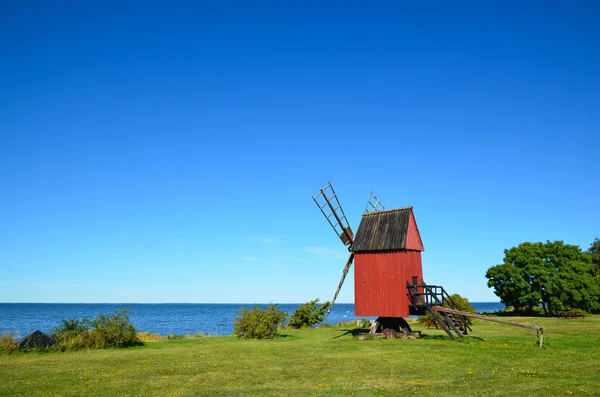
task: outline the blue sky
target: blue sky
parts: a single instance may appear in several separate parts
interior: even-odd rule
[[[0,7],[0,302],[304,302],[315,298],[332,299],[347,253],[310,197],[331,180],[355,229],[372,190],[388,208],[412,205],[424,244],[423,267],[425,280],[476,301],[499,300],[486,285],[485,270],[503,260],[503,250],[527,241],[560,240],[586,248],[600,232],[599,183],[600,150],[600,4],[592,1],[554,2],[310,2],[86,2],[4,1]],[[337,302],[353,302],[353,282],[349,276]]]

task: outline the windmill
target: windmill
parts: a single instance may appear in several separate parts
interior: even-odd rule
[[[385,209],[380,200],[372,193],[368,201],[355,237],[334,188],[329,182],[313,199],[342,243],[348,247],[349,255],[343,270],[341,279],[335,292],[330,310],[333,306],[351,266],[355,263],[354,280],[355,316],[371,316],[378,317],[371,332],[388,328],[410,334],[410,327],[404,318],[412,314],[422,314],[427,310],[449,335],[454,338],[451,329],[462,336],[469,320],[443,312],[439,315],[434,312],[433,306],[457,308],[442,287],[426,285],[423,281],[421,254],[424,248],[414,215],[412,207]]]
[[[349,255],[345,265],[329,311],[333,306],[351,266],[355,263],[354,280],[355,316],[376,316],[371,332],[382,330],[385,336],[414,335],[404,317],[429,313],[436,325],[443,329],[450,338],[462,337],[471,331],[472,318],[492,321],[537,331],[538,339],[541,348],[545,328],[534,325],[524,325],[477,314],[463,312],[442,286],[426,284],[423,280],[421,253],[424,249],[413,211],[413,207],[405,207],[386,209],[372,192],[355,236],[330,181],[313,199],[343,244],[348,247]]]

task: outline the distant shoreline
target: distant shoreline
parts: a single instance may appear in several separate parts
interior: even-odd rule
[[[137,329],[161,335],[176,334],[192,334],[229,335],[233,333],[233,323],[241,307],[265,306],[269,303],[78,303],[0,303],[0,333],[4,331],[17,331],[24,336],[36,330],[47,332],[60,324],[62,320],[76,318],[94,317],[100,314],[111,314],[118,310],[125,309],[131,322]],[[325,324],[335,324],[363,319],[375,319],[375,317],[354,316],[354,304],[336,303],[326,320]],[[493,302],[471,302],[476,312],[491,312],[504,309],[504,304]],[[277,303],[281,309],[291,314],[301,303],[288,304]]]
[[[237,302],[227,303],[219,302],[215,303],[207,302],[0,302],[0,304],[42,304],[63,305],[61,304],[70,305],[268,305],[272,303],[280,305],[300,305],[305,302],[253,302]],[[501,304],[501,301],[470,301],[471,304]],[[353,302],[336,302],[336,305],[353,305]]]

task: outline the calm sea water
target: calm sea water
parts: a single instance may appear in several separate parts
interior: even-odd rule
[[[54,327],[59,325],[62,319],[93,317],[99,314],[112,314],[116,310],[125,309],[129,310],[129,318],[138,331],[146,331],[162,335],[175,334],[190,334],[203,333],[213,335],[231,335],[233,331],[232,323],[236,316],[236,312],[242,307],[252,308],[254,304],[51,304],[29,303],[0,303],[0,332],[13,331],[22,336],[39,329],[44,332],[48,332]],[[354,304],[336,304],[325,323],[336,324],[342,321],[348,321],[360,319],[354,316]],[[471,302],[477,312],[491,312],[504,309],[504,305],[498,302]],[[280,304],[280,308],[291,314],[300,304]]]

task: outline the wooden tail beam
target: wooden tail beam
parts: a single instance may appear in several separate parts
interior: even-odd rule
[[[527,325],[499,319],[486,316],[478,314],[465,312],[447,308],[439,306],[431,306],[432,310],[443,313],[455,314],[479,319],[487,321],[490,321],[532,330],[537,331],[538,334],[539,346],[542,347],[544,333],[546,330],[546,328],[535,325]]]
[[[499,319],[486,316],[478,314],[460,311],[439,306],[431,306],[434,311],[442,312],[470,317],[488,321],[496,322],[508,325],[515,326],[523,328],[538,331],[546,328],[533,325],[527,325],[513,322]]]

